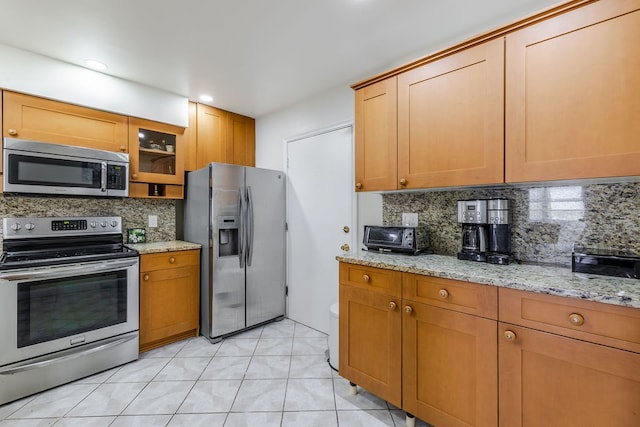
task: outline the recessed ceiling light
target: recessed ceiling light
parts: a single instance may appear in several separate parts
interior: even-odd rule
[[[199,99],[204,102],[211,102],[213,101],[213,97],[211,95],[203,94],[204,95],[200,95]]]
[[[91,68],[100,71],[105,70],[107,69],[107,65],[99,61],[91,59],[86,59],[85,62],[86,65]]]

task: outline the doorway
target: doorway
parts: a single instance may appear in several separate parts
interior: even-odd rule
[[[338,301],[338,263],[335,258],[339,254],[348,252],[350,248],[354,248],[355,238],[355,202],[353,160],[353,124],[347,123],[291,139],[286,141],[287,161],[287,221],[288,225],[287,246],[288,318],[325,333],[329,333],[329,306]]]

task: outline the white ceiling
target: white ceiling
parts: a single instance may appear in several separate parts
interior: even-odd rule
[[[106,73],[197,100],[201,93],[213,94],[211,105],[254,117],[259,117],[341,84],[348,85],[552,5],[556,0],[57,0],[0,0],[0,42],[67,62],[84,66],[84,58],[95,58],[109,65]]]

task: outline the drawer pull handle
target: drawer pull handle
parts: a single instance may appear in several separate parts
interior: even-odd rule
[[[359,190],[363,188],[363,187],[362,183],[358,182],[355,185],[356,189]]]
[[[405,309],[405,313],[410,314],[413,312],[413,308],[411,306],[407,305],[406,307],[405,305],[404,311]]]
[[[138,179],[138,175],[135,173],[134,173],[131,175],[131,179],[136,180]]]
[[[396,309],[397,308],[397,304],[395,302],[391,301],[390,303],[389,301],[389,307],[391,311],[392,309],[392,311]]]
[[[143,280],[146,281],[148,281],[150,277],[149,274],[144,274],[143,276]]]
[[[171,263],[171,264],[175,263],[176,260],[175,257],[170,257],[169,259],[169,263]]]
[[[448,298],[449,294],[447,290],[446,289],[442,289],[438,291],[440,292],[438,293],[441,298],[444,299]]]
[[[399,182],[401,186],[406,186],[408,184],[408,180],[405,178],[401,178]]]
[[[505,330],[507,331],[504,331],[503,335],[507,341],[511,342],[515,341],[517,337],[515,333],[516,332],[514,332],[510,330]]]
[[[362,277],[363,281],[365,282],[369,282],[370,280],[370,276],[366,274],[365,273]]]
[[[583,316],[577,313],[573,313],[569,315],[569,319],[571,323],[575,326],[581,326],[583,325],[585,320]]]
[[[8,134],[11,136],[16,136],[18,133],[16,129],[8,129]]]

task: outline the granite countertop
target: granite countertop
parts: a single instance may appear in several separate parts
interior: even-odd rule
[[[137,250],[141,254],[147,254],[164,252],[200,249],[202,245],[184,241],[175,240],[173,241],[155,242],[131,244],[126,244],[127,247]]]
[[[381,254],[362,251],[362,252],[336,256],[337,261],[349,263],[445,278],[491,285],[547,294],[570,297],[628,307],[640,308],[640,280],[580,273],[573,273],[570,268],[521,264],[497,265],[459,260],[455,257],[438,255],[423,255],[413,256],[398,254]]]

